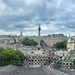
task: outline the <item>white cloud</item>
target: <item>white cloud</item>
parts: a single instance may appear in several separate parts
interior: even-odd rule
[[[44,0],[38,0],[40,1],[36,0],[24,0],[26,5],[29,6],[34,6],[38,5],[40,6],[46,1]]]
[[[27,31],[33,30],[31,31],[36,30],[37,30],[37,28],[33,28],[29,27],[31,28],[24,28],[24,30],[29,30]]]
[[[0,0],[0,30],[2,30],[1,34],[2,33],[3,35],[3,33],[7,34],[11,33],[9,34],[14,34],[14,33],[19,35],[19,33],[18,33],[20,30],[21,29],[27,32],[23,34],[27,35],[25,34],[33,35],[33,34],[37,35],[37,30],[40,23],[42,30],[41,28],[42,32],[41,30],[42,33],[40,34],[60,33],[58,32],[67,34],[69,33],[73,33],[74,35],[75,29],[74,31],[75,27],[75,9],[74,11],[75,7],[74,0],[38,0],[40,1],[36,0]]]

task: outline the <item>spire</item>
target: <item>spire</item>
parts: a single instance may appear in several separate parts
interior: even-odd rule
[[[21,32],[20,36],[22,36],[22,30],[21,28]]]
[[[70,35],[69,33],[69,37],[70,39]]]
[[[23,39],[22,30],[22,28],[20,34],[19,39],[22,40]]]
[[[69,33],[69,38],[67,42],[70,43],[71,41],[70,35]]]

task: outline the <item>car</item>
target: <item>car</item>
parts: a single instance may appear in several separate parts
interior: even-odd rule
[[[44,54],[46,53],[41,53]]]
[[[33,53],[35,52],[30,52]]]

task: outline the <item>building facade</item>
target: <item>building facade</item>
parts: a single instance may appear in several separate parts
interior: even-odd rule
[[[51,34],[53,35],[49,35],[46,37],[41,38],[45,41],[44,42],[49,46],[52,46],[58,42],[61,42],[65,40],[68,40],[67,36],[66,36],[62,34]]]
[[[67,42],[67,46],[68,50],[75,50],[75,36],[73,37],[70,38],[70,36]]]
[[[46,36],[41,36],[40,39],[43,40],[44,40],[44,41],[48,46],[52,46],[58,42],[61,42],[65,40],[68,40],[67,36],[65,36],[62,34],[55,34],[54,36],[54,34],[51,36],[52,35],[48,36],[50,35]],[[37,43],[38,41],[38,37],[34,36],[33,37],[29,37],[29,39],[32,39],[36,41]],[[55,35],[56,35],[56,36],[55,37]],[[62,35],[62,36],[61,37],[61,35]]]
[[[12,38],[7,37],[5,38],[0,38],[0,44],[9,44],[14,43],[14,39]]]

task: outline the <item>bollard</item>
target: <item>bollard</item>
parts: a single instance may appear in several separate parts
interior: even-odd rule
[[[29,65],[26,66],[29,67]]]
[[[41,66],[42,68],[42,64],[41,62]]]

